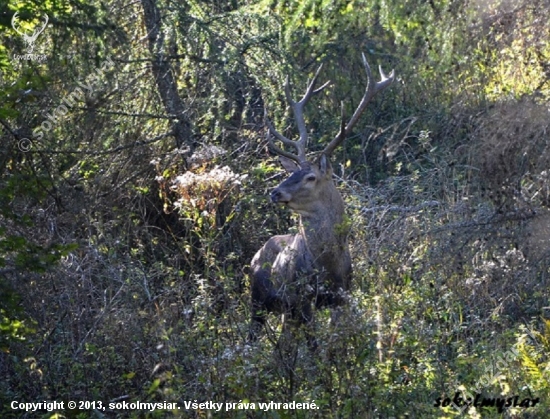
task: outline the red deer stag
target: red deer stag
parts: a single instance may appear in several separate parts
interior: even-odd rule
[[[309,324],[312,319],[312,302],[318,307],[336,307],[343,303],[343,292],[349,290],[352,271],[351,260],[347,238],[349,233],[345,219],[345,208],[343,199],[332,179],[332,168],[329,160],[332,153],[344,140],[351,131],[368,104],[376,94],[389,86],[394,81],[394,70],[387,77],[380,67],[381,81],[375,82],[364,54],[363,62],[367,77],[367,86],[363,97],[349,122],[345,123],[343,112],[340,131],[314,161],[308,161],[306,155],[308,137],[303,111],[310,98],[324,89],[329,83],[315,89],[321,66],[307,87],[306,92],[299,102],[292,101],[288,76],[285,85],[285,95],[293,111],[300,138],[296,142],[278,133],[266,116],[269,145],[280,157],[283,167],[292,174],[271,192],[271,199],[274,203],[286,205],[300,216],[299,233],[294,235],[278,235],[270,238],[255,255],[251,263],[252,277],[251,303],[252,315],[249,336],[249,340],[256,340],[265,321],[267,312],[287,313],[296,324]],[[282,149],[274,143],[272,135],[283,144],[295,148],[297,155]],[[308,341],[315,345],[308,330]]]

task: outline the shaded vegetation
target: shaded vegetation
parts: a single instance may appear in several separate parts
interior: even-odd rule
[[[23,412],[9,408],[12,401],[178,402],[180,410],[145,411],[114,409],[57,412],[62,417],[271,417],[275,418],[544,417],[550,409],[549,325],[550,225],[550,1],[455,0],[419,1],[324,0],[194,1],[184,2],[0,1],[0,417],[54,417],[56,412]],[[292,215],[268,202],[268,191],[284,177],[267,147],[263,117],[266,107],[279,131],[290,137],[296,134],[282,88],[287,74],[298,90],[323,62],[321,80],[332,83],[306,110],[312,152],[319,151],[338,132],[341,101],[349,116],[363,94],[362,51],[373,67],[396,68],[397,82],[370,106],[333,160],[336,179],[346,201],[351,230],[354,283],[338,326],[331,323],[329,310],[318,312],[314,331],[320,349],[311,354],[303,336],[293,342],[295,358],[279,351],[280,318],[270,315],[266,335],[255,344],[247,344],[250,281],[247,268],[253,255],[270,236],[294,229]],[[225,402],[316,402],[317,410],[185,410],[184,400]],[[540,400],[535,406],[506,408],[436,406],[436,401],[456,394]],[[17,10],[22,30],[30,34],[45,13],[50,24],[34,41],[33,59],[24,59],[29,46],[11,25]]]

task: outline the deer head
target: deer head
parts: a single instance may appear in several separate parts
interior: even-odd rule
[[[287,157],[281,156],[280,161],[284,168],[292,175],[271,192],[271,201],[274,203],[287,205],[290,209],[300,214],[306,214],[314,208],[316,203],[320,201],[322,191],[332,184],[332,169],[329,160],[323,153],[315,163],[304,161],[300,166]]]
[[[38,36],[43,32],[47,25],[49,20],[48,15],[44,14],[45,18],[43,23],[41,27],[36,26],[31,35],[27,34],[26,31],[22,31],[19,29],[21,27],[20,23],[18,19],[18,11],[12,16],[12,26],[15,31],[22,36],[25,42],[28,46],[28,52],[32,54],[34,47],[34,43]]]
[[[367,78],[367,86],[364,94],[358,106],[350,119],[346,124],[342,103],[341,125],[338,133],[314,161],[307,160],[306,153],[308,138],[304,117],[304,107],[312,97],[320,92],[329,85],[330,81],[316,89],[315,87],[322,65],[318,69],[311,82],[309,82],[304,96],[297,102],[293,100],[291,96],[289,78],[286,78],[285,87],[286,98],[292,109],[299,132],[299,139],[295,141],[289,139],[278,132],[266,116],[266,123],[268,127],[267,137],[271,149],[280,156],[280,161],[284,168],[293,174],[271,192],[271,199],[273,203],[285,204],[291,209],[299,213],[306,212],[318,200],[323,191],[333,186],[330,159],[333,152],[345,139],[347,135],[353,128],[361,115],[375,95],[390,85],[394,79],[394,70],[387,76],[379,66],[381,79],[378,83],[373,80],[372,71],[363,53],[362,55],[363,63]],[[295,149],[297,153],[292,153],[281,148],[274,143],[273,136],[282,143]]]

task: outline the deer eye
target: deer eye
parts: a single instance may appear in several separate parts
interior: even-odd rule
[[[314,175],[310,175],[306,177],[306,181],[311,182],[309,181],[314,181],[316,180],[316,176]]]

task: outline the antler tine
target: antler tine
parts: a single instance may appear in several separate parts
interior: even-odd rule
[[[19,12],[17,10],[12,17],[11,24],[12,22],[12,28],[19,34],[23,36],[24,36],[27,34],[22,32],[17,29],[17,17]]]
[[[277,131],[266,116],[266,120],[268,127],[268,138],[270,145],[275,152],[284,156],[292,159],[299,163],[306,162],[306,153],[308,136],[304,116],[304,108],[312,96],[319,93],[330,84],[330,80],[320,87],[316,89],[314,88],[323,65],[321,64],[317,70],[312,80],[308,84],[304,96],[297,102],[292,99],[289,76],[286,77],[285,84],[285,93],[286,99],[292,109],[297,127],[299,132],[299,139],[295,141],[288,139]],[[285,151],[275,145],[271,138],[271,134],[284,144],[294,147],[297,151],[297,155]]]
[[[273,135],[279,140],[285,144],[290,145],[296,148],[296,142],[289,139],[281,134],[276,130],[267,116],[267,110],[265,110],[265,120],[268,127],[267,134],[267,139],[270,147],[276,154],[282,155],[295,161],[299,164],[301,163],[299,155],[294,154],[286,151],[276,145],[272,138]]]
[[[268,130],[267,137],[269,144],[270,148],[277,154],[288,158],[293,160],[298,164],[302,163],[302,162],[298,156],[292,153],[286,151],[276,145],[273,141],[271,137],[271,130]]]
[[[306,161],[306,153],[308,137],[304,116],[304,106],[308,103],[312,96],[320,92],[330,84],[330,81],[328,81],[318,89],[314,89],[319,75],[323,67],[322,63],[318,68],[313,78],[308,84],[306,91],[302,98],[296,103],[291,97],[289,79],[287,75],[287,82],[285,85],[285,91],[287,98],[287,100],[291,105],[294,114],[295,120],[299,133],[299,139],[294,143],[298,151],[298,155],[301,161]]]
[[[45,17],[45,21],[41,28],[36,27],[34,31],[33,32],[33,39],[36,39],[40,33],[42,33],[46,27],[48,23],[49,19],[48,15],[46,13]]]
[[[394,81],[395,73],[393,69],[387,77],[380,65],[379,70],[381,78],[380,82],[374,82],[372,72],[363,52],[362,57],[364,67],[367,77],[367,86],[364,94],[357,108],[344,128],[344,119],[343,108],[342,111],[342,119],[340,132],[336,136],[325,148],[322,153],[328,156],[342,143],[346,136],[351,130],[357,122],[359,118],[369,103],[377,93],[385,89]]]

